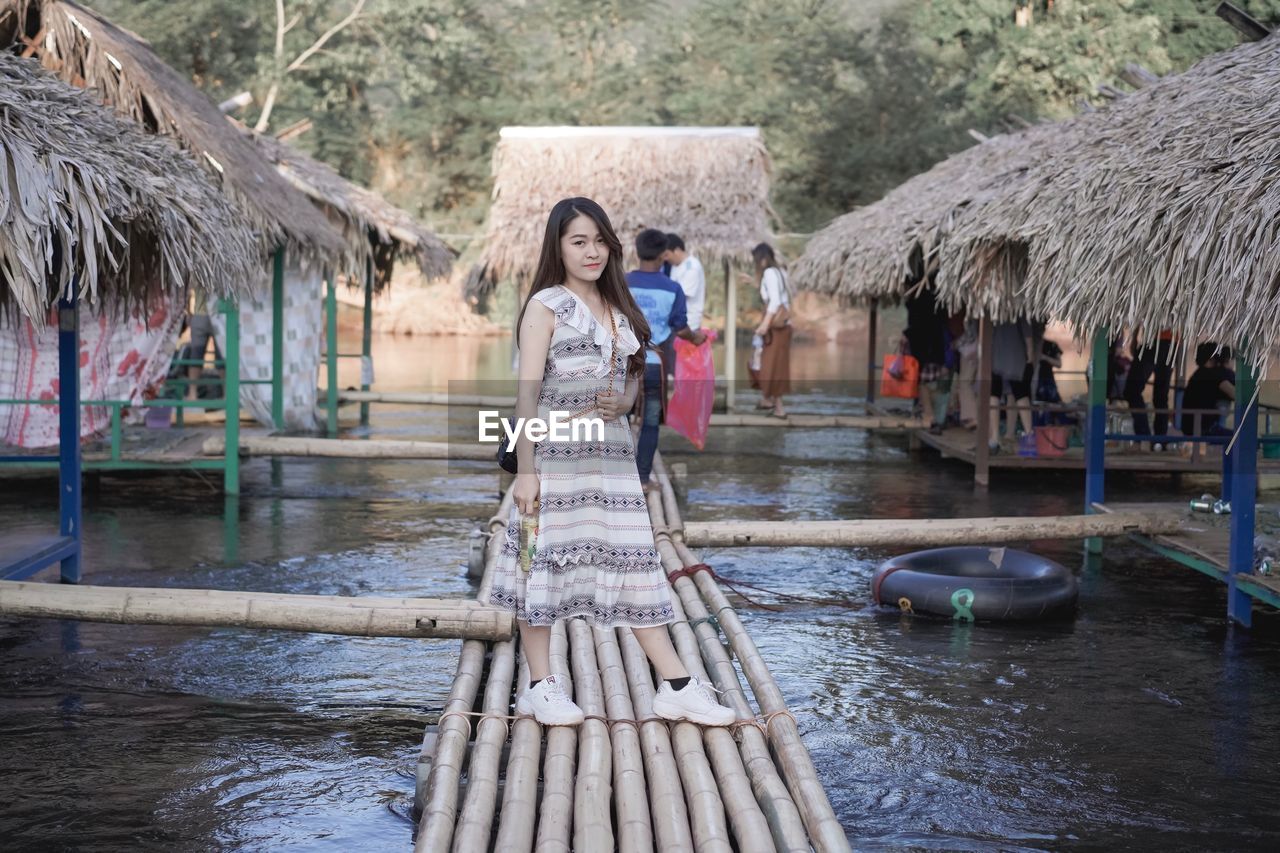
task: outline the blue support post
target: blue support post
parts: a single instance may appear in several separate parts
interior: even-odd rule
[[[1257,379],[1249,359],[1242,354],[1237,358],[1236,379],[1235,436],[1230,453],[1231,495],[1230,545],[1227,582],[1228,590],[1228,617],[1246,628],[1251,624],[1252,597],[1237,587],[1237,574],[1251,575],[1253,571],[1253,543],[1255,531],[1258,438],[1256,401],[1254,397]]]
[[[61,582],[78,583],[81,578],[82,539],[81,534],[82,515],[79,368],[80,343],[78,323],[78,294],[79,276],[72,280],[69,296],[60,299],[58,304],[59,392],[59,481],[60,535],[74,539],[73,552],[61,560]]]
[[[1107,387],[1107,370],[1110,358],[1110,342],[1108,329],[1104,327],[1095,331],[1089,365],[1088,404],[1085,427],[1086,484],[1085,501],[1085,514],[1093,512],[1094,504],[1103,502],[1105,498],[1105,446]],[[1086,549],[1092,553],[1102,553],[1102,540],[1096,536],[1086,540]]]

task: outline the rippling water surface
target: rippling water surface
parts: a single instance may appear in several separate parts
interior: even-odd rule
[[[1131,545],[1112,542],[1100,563],[1086,565],[1079,541],[1030,546],[1080,572],[1080,614],[1073,622],[1030,626],[962,625],[900,616],[867,605],[869,576],[892,549],[716,549],[703,554],[719,573],[781,591],[846,600],[848,607],[809,607],[761,596],[782,610],[741,612],[793,708],[841,822],[858,849],[1246,848],[1280,844],[1274,777],[1280,761],[1280,619],[1260,610],[1251,633],[1228,629],[1221,586]],[[0,630],[0,835],[5,850],[408,850],[413,768],[427,715],[445,703],[459,644],[231,630],[1,620]],[[340,594],[472,596],[465,572],[468,533],[494,509],[496,477],[491,465],[424,461],[252,460],[228,529],[223,499],[198,478],[109,478],[88,499],[85,522],[87,582]],[[1080,476],[998,477],[990,494],[975,497],[968,469],[905,450],[905,440],[855,431],[739,430],[714,432],[707,453],[695,454],[677,437],[663,436],[667,460],[689,466],[689,518],[764,520],[1076,512],[1082,501]],[[56,519],[55,493],[49,480],[5,480],[0,495],[0,528],[42,531]],[[440,438],[444,411],[374,406],[372,435],[399,438]],[[1200,488],[1157,478],[1112,483],[1115,499],[1175,498]],[[795,401],[795,411],[840,405],[821,393]],[[505,342],[494,342],[485,359],[498,365]]]

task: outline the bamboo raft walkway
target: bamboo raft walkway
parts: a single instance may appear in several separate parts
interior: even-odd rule
[[[420,816],[415,851],[434,851],[623,851],[627,853],[685,850],[761,853],[768,851],[846,851],[851,849],[801,738],[797,723],[754,643],[711,574],[696,569],[702,562],[688,549],[672,483],[659,456],[653,469],[661,488],[648,496],[658,553],[673,582],[673,643],[691,674],[715,684],[741,721],[728,729],[669,722],[653,716],[654,680],[646,658],[630,629],[598,630],[579,618],[555,625],[551,643],[552,668],[587,714],[581,727],[541,727],[530,717],[511,718],[515,687],[528,682],[527,664],[516,657],[517,641],[464,640],[450,696],[436,726],[428,728],[420,758],[415,806]],[[511,502],[509,489],[489,523],[490,536],[480,598],[486,597]],[[744,686],[736,671],[735,657],[747,680]]]

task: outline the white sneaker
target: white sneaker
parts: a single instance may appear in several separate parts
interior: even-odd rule
[[[667,720],[684,720],[708,726],[726,726],[737,720],[736,714],[732,709],[720,704],[715,695],[721,691],[695,677],[682,689],[677,692],[664,680],[653,703],[654,713]]]
[[[581,724],[584,719],[583,711],[567,696],[563,686],[553,674],[541,680],[532,688],[525,691],[518,697],[516,705],[517,713],[531,715],[542,725],[551,726],[569,726]]]

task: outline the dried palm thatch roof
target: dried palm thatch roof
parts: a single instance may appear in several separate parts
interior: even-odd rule
[[[845,303],[901,298],[908,284],[936,267],[941,247],[973,201],[1041,155],[1041,147],[1048,141],[1049,131],[1045,126],[1037,126],[1011,134],[996,136],[944,160],[889,192],[882,200],[840,216],[814,235],[791,270],[796,287],[839,297]]]
[[[531,274],[536,264],[548,213],[559,199],[584,195],[602,204],[625,245],[639,231],[649,227],[679,233],[704,262],[744,258],[757,242],[770,238],[773,213],[768,202],[771,162],[757,128],[557,127],[504,127],[493,157],[494,188],[481,263],[488,281]]]
[[[372,257],[375,267],[375,284],[379,289],[389,283],[394,263],[397,259],[412,260],[428,279],[449,274],[456,253],[430,230],[374,192],[345,179],[334,170],[275,137],[254,133],[244,127],[243,132],[251,134],[263,153],[285,179],[315,202],[332,210],[339,217],[351,257],[359,263],[357,280],[362,280],[365,261]]]
[[[1184,340],[1248,341],[1260,361],[1280,342],[1280,93],[1280,35],[1208,57],[1183,74],[1167,77],[1096,112],[1084,114],[1055,126],[1053,154],[1029,165],[1017,179],[1003,182],[970,207],[943,250],[938,286],[945,299],[964,299],[998,318],[1024,311],[1068,321],[1084,333],[1104,325],[1178,329]]]
[[[170,140],[162,139],[100,105],[90,94],[66,85],[32,61],[0,52],[0,306],[16,305],[25,316],[37,317],[72,286],[73,276],[79,274],[79,294],[93,302],[130,303],[189,284],[222,296],[246,290],[260,271],[260,254],[253,231],[199,167]]]
[[[162,61],[144,41],[70,0],[0,0],[0,44],[33,54],[66,82],[95,90],[104,101],[151,131],[176,137],[219,181],[261,236],[264,252],[286,242],[303,258],[329,258],[343,251],[344,242],[320,211],[276,172],[251,142],[228,123],[216,106],[187,80]]]

